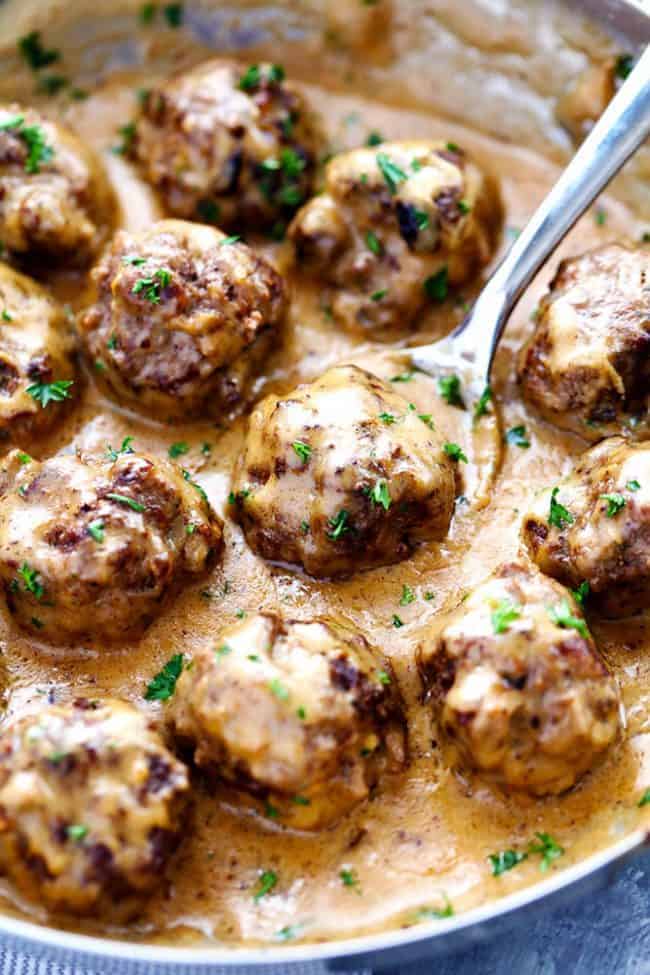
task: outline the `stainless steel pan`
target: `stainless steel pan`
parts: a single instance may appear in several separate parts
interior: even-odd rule
[[[264,968],[269,971],[291,968],[305,972],[344,971],[392,967],[475,945],[531,918],[544,910],[558,907],[574,898],[587,896],[610,883],[625,862],[644,853],[650,848],[650,834],[638,831],[574,866],[559,872],[534,886],[458,916],[406,928],[335,943],[247,949],[219,948],[176,948],[144,945],[68,933],[7,916],[0,916],[0,946],[26,953],[33,958],[86,967],[93,971],[128,975],[183,972],[190,969],[194,974],[247,971]],[[568,5],[591,15],[629,51],[650,43],[650,0],[567,0]],[[0,38],[2,30],[2,18],[14,4],[9,0],[0,12]]]

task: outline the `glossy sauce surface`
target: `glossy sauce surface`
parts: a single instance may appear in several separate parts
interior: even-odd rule
[[[108,647],[56,648],[40,645],[0,619],[0,640],[8,676],[7,715],[38,707],[46,695],[62,702],[83,693],[121,697],[162,716],[162,706],[144,701],[145,686],[171,655],[217,639],[220,629],[243,613],[269,608],[293,619],[329,615],[352,622],[391,659],[408,708],[411,762],[405,774],[383,780],[375,796],[334,827],[314,836],[290,831],[278,819],[248,810],[224,787],[208,788],[197,775],[183,842],[162,885],[137,923],[112,935],[179,944],[207,938],[233,944],[335,939],[371,930],[416,923],[451,904],[456,913],[540,880],[541,857],[536,854],[497,878],[487,857],[501,850],[526,848],[537,832],[549,833],[566,851],[551,867],[556,871],[612,843],[642,825],[645,815],[637,800],[650,783],[650,678],[648,621],[643,617],[617,623],[589,620],[598,644],[620,683],[627,716],[624,738],[577,788],[560,797],[541,800],[502,793],[470,775],[451,770],[429,711],[422,706],[414,652],[425,632],[429,639],[467,591],[520,550],[519,519],[534,492],[563,476],[587,445],[540,422],[522,403],[514,381],[513,358],[531,327],[530,316],[559,258],[618,237],[637,239],[645,228],[628,206],[612,198],[602,201],[605,223],[588,213],[519,305],[500,350],[494,386],[505,430],[525,423],[531,447],[506,446],[499,476],[485,487],[485,464],[498,458],[474,437],[470,417],[444,405],[432,380],[418,374],[396,387],[469,452],[464,488],[467,502],[459,504],[446,542],[422,545],[408,561],[334,582],[318,581],[285,567],[266,564],[248,549],[240,529],[226,517],[224,563],[168,605],[141,640]],[[556,164],[522,146],[505,143],[411,104],[389,105],[358,94],[305,84],[306,95],[321,117],[332,147],[349,148],[362,144],[372,130],[389,139],[445,138],[469,150],[499,177],[506,211],[504,248],[558,176]],[[224,518],[232,467],[241,449],[245,417],[224,428],[211,423],[162,425],[122,409],[100,396],[89,374],[79,405],[49,439],[21,446],[38,457],[75,445],[104,448],[132,435],[136,447],[165,456],[172,442],[189,445],[181,460]],[[193,64],[207,52],[154,33],[149,47],[153,68],[114,72],[83,101],[50,100],[43,103],[101,153],[120,202],[119,225],[138,230],[163,214],[131,164],[110,151],[119,130],[135,113],[138,92],[173,63]],[[252,240],[287,274],[293,293],[284,344],[274,352],[253,396],[285,391],[340,361],[358,363],[387,378],[404,371],[389,349],[342,332],[322,307],[319,285],[302,280],[292,267],[289,245]],[[467,288],[423,317],[415,334],[397,337],[392,345],[426,342],[459,321],[475,289]],[[46,279],[57,295],[74,309],[83,305],[82,280],[72,273]],[[302,64],[294,48],[273,50],[273,60],[291,62],[297,76],[306,79],[314,50],[306,47]],[[6,904],[46,923],[47,917],[32,906],[20,905],[5,885]],[[256,899],[262,871],[274,871],[278,883],[268,895]],[[21,94],[19,85],[5,82],[3,96]],[[104,931],[98,921],[83,930]]]

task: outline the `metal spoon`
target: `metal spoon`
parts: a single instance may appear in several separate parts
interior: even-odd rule
[[[405,350],[414,368],[434,376],[454,374],[462,380],[464,392],[476,403],[489,396],[489,377],[496,349],[511,312],[534,276],[571,228],[632,154],[650,136],[650,50],[649,46],[549,194],[534,214],[482,291],[466,318],[450,335],[432,344]]]

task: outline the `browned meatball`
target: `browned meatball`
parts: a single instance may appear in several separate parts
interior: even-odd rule
[[[648,416],[650,369],[650,250],[614,243],[561,263],[548,293],[540,303],[535,331],[520,353],[519,376],[525,397],[549,421],[594,442],[619,431],[623,425],[633,426]]]
[[[221,548],[222,524],[200,489],[176,464],[132,453],[128,445],[120,452],[110,450],[103,456],[75,454],[59,455],[41,463],[27,459],[18,451],[12,451],[2,462],[3,493],[0,499],[0,574],[10,612],[21,625],[54,642],[77,638],[120,639],[140,633],[160,611],[162,599],[186,577],[203,573]]]
[[[97,374],[121,400],[171,419],[191,415],[224,417],[238,405],[277,335],[287,306],[283,279],[268,263],[244,244],[234,242],[214,228],[185,221],[161,221],[138,235],[121,231],[92,275],[96,290],[96,302],[79,317],[79,332],[89,358],[100,366]]]
[[[265,558],[302,565],[313,576],[330,576],[399,561],[409,555],[415,541],[444,539],[453,514],[456,472],[429,417],[420,415],[384,381],[352,365],[332,368],[313,383],[302,385],[285,397],[267,396],[251,413],[246,443],[234,473],[231,508],[243,527],[249,546]]]
[[[454,144],[422,142],[398,142],[342,153],[327,165],[325,192],[315,197],[298,213],[289,231],[295,244],[299,265],[330,286],[329,304],[336,319],[348,327],[370,329],[407,328],[428,302],[443,299],[448,287],[463,284],[492,256],[502,212],[497,186]]]
[[[171,719],[179,737],[193,744],[196,764],[216,770],[225,780],[263,799],[277,812],[279,821],[309,830],[334,821],[367,796],[383,772],[400,768],[405,761],[405,736],[402,700],[389,662],[370,648],[362,635],[350,626],[327,620],[285,621],[273,614],[254,615],[222,632],[215,645],[199,650],[179,678],[171,705]]]
[[[602,442],[585,453],[567,479],[537,496],[531,510],[523,519],[523,535],[533,558],[543,571],[576,589],[581,585],[590,592],[594,603],[605,615],[616,617],[650,606],[650,443],[630,444],[619,436]]]
[[[278,233],[301,203],[310,195],[314,178],[319,137],[302,96],[284,78],[282,67],[266,64],[238,67],[212,60],[152,88],[144,100],[134,139],[134,151],[149,182],[159,190],[167,208],[175,216],[212,222],[235,229],[276,227]]]
[[[111,190],[99,160],[79,139],[62,126],[45,118],[35,111],[16,105],[0,106],[0,239],[10,256],[31,264],[58,262],[79,265],[89,263],[103,241],[114,204]]]
[[[568,131],[576,142],[582,141],[605,110],[632,67],[633,58],[623,55],[617,58],[612,58],[602,63],[592,64],[576,78],[558,100],[556,114],[559,121]]]
[[[77,699],[73,704],[47,706],[38,712],[11,722],[0,734],[0,865],[22,894],[53,911],[124,921],[136,913],[144,898],[159,886],[168,859],[180,837],[180,815],[188,793],[187,769],[172,756],[145,716],[131,705],[118,701]]]
[[[31,445],[31,441],[49,431],[60,419],[73,396],[74,368],[72,357],[73,343],[63,310],[37,283],[0,263],[0,438]]]
[[[442,729],[457,749],[462,761],[506,788],[524,790],[534,795],[557,794],[573,786],[593,765],[617,735],[619,724],[619,699],[616,685],[599,656],[580,608],[566,589],[523,564],[506,564],[473,591],[452,616],[436,640],[420,646],[419,663],[424,686],[439,715]]]

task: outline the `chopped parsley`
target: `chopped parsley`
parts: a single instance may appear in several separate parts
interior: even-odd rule
[[[367,147],[374,147],[381,144],[385,141],[381,133],[375,130],[374,130],[369,133],[365,143]]]
[[[441,397],[450,405],[463,408],[464,404],[461,393],[461,382],[458,376],[454,375],[441,377],[438,381],[438,391]]]
[[[108,499],[114,501],[130,508],[137,513],[143,513],[146,509],[145,505],[128,496],[113,492],[109,492],[104,496]]]
[[[376,161],[381,173],[383,176],[391,195],[396,195],[399,184],[407,180],[407,174],[384,153],[377,153],[376,157]]]
[[[74,824],[67,826],[66,831],[68,837],[75,842],[81,842],[87,835],[90,829],[86,826],[81,824]]]
[[[625,81],[633,69],[635,60],[632,54],[622,54],[617,57],[615,64],[615,73],[616,77]]]
[[[383,247],[381,242],[373,230],[367,230],[365,237],[366,244],[369,250],[376,256],[380,256],[383,252]]]
[[[385,298],[388,292],[387,289],[382,289],[371,293],[370,297],[373,302],[380,302],[384,298]]]
[[[50,402],[62,402],[70,395],[69,391],[73,384],[73,380],[60,380],[50,383],[35,383],[27,387],[26,391],[35,401],[39,402],[42,408],[47,407]]]
[[[139,18],[141,23],[145,25],[148,25],[152,23],[156,14],[156,5],[153,3],[145,3],[140,10]]]
[[[397,418],[393,414],[386,412],[382,412],[378,417],[384,425],[390,426],[395,423]]]
[[[241,235],[232,235],[225,238],[220,242],[220,246],[229,246],[233,245],[237,243],[241,240]]]
[[[640,490],[641,486],[640,482],[636,479],[632,479],[626,483],[626,488],[632,492],[636,492]]]
[[[21,465],[26,465],[32,462],[33,458],[28,454],[23,452],[18,452],[18,459]]]
[[[183,654],[179,653],[172,656],[147,686],[145,694],[145,700],[155,700],[164,701],[169,699],[174,694],[176,683],[181,674],[183,667]]]
[[[172,274],[167,268],[160,268],[154,272],[153,276],[144,277],[137,280],[132,289],[132,294],[137,295],[143,293],[145,299],[153,304],[159,304],[161,299],[161,290],[171,284]]]
[[[404,583],[402,590],[402,594],[400,600],[400,606],[405,606],[410,604],[415,601],[415,594],[412,588],[408,585]]]
[[[183,3],[173,3],[166,5],[163,9],[163,13],[169,27],[173,29],[179,28],[182,24],[184,14]]]
[[[548,609],[548,615],[555,624],[561,628],[566,629],[574,629],[585,639],[589,639],[590,635],[586,622],[582,619],[573,615],[571,609],[567,600],[564,600],[557,605]]]
[[[136,133],[136,126],[134,122],[130,122],[118,128],[118,133],[121,137],[121,142],[112,148],[112,152],[117,155],[128,155],[132,148]]]
[[[467,457],[459,445],[451,442],[447,442],[443,446],[444,453],[452,460],[457,462],[461,461],[467,464],[468,460]]]
[[[440,270],[426,278],[423,284],[424,291],[428,299],[433,302],[442,303],[447,297],[449,292],[448,269],[445,265]]]
[[[350,869],[345,868],[340,871],[339,875],[340,879],[344,886],[359,889],[359,882],[355,872]]]
[[[226,643],[224,643],[217,647],[214,652],[218,660],[232,653],[232,647]]]
[[[105,538],[104,524],[102,520],[98,519],[88,524],[87,528],[88,534],[92,537],[94,541],[100,544],[104,542]]]
[[[264,897],[270,893],[276,886],[278,882],[278,876],[273,870],[266,870],[260,873],[258,886],[256,892],[254,893],[253,900],[257,903]]]
[[[602,208],[598,208],[595,212],[594,216],[595,222],[597,226],[603,226],[606,224],[607,216],[606,211]]]
[[[312,453],[312,447],[304,442],[299,440],[292,442],[292,448],[300,460],[304,463],[308,463]]]
[[[404,627],[404,622],[397,614],[393,614],[392,619],[392,623],[394,627],[398,629]]]
[[[191,473],[182,467],[182,470],[183,479],[189,483],[199,494],[205,502],[208,502],[208,497],[206,492],[202,486],[194,480],[192,478]],[[250,490],[239,492],[242,497],[246,497],[250,494]],[[229,498],[229,504],[230,502],[230,496]]]
[[[613,519],[623,508],[626,504],[626,499],[619,493],[602,494],[599,498],[607,502],[606,516]]]
[[[408,382],[412,380],[415,374],[414,370],[408,370],[403,373],[390,377],[390,381],[394,383],[404,383]]]
[[[124,265],[136,266],[140,266],[146,263],[146,258],[135,255],[124,255],[121,260]]]
[[[584,605],[585,600],[588,596],[590,592],[590,583],[585,579],[575,590],[570,590],[575,600],[580,606]]]
[[[564,850],[549,834],[541,832],[536,832],[537,842],[534,841],[529,844],[528,852],[532,854],[541,854],[542,859],[540,865],[540,870],[544,872],[549,869],[554,861],[564,854]]]
[[[28,565],[25,561],[17,572],[23,581],[24,591],[31,593],[39,602],[42,598],[44,593],[44,587],[39,578],[39,573]]]
[[[239,89],[243,91],[249,92],[253,91],[265,80],[271,83],[281,83],[285,77],[285,73],[284,69],[281,65],[273,64],[267,69],[263,69],[257,64],[250,65],[241,77],[238,84]]]
[[[55,50],[48,50],[43,47],[40,37],[40,31],[33,31],[18,40],[18,45],[19,51],[22,57],[33,71],[37,71],[54,63],[60,60],[60,53]]]
[[[574,517],[566,507],[559,503],[556,499],[560,489],[556,486],[551,493],[549,514],[548,521],[549,525],[556,527],[560,530],[574,523]]]
[[[119,456],[131,454],[134,452],[132,446],[134,439],[132,436],[128,436],[123,439],[121,446],[118,450],[114,450],[109,444],[107,448],[107,457],[114,462],[117,461]]]
[[[168,454],[170,458],[174,459],[178,457],[188,453],[190,448],[187,442],[181,441],[179,442],[175,442],[171,444],[168,450]]]
[[[55,95],[67,86],[68,82],[67,78],[61,75],[52,75],[41,78],[38,84],[38,91],[51,96]]]
[[[526,449],[532,446],[528,437],[525,425],[519,425],[509,429],[505,435],[505,440],[508,445],[515,446]]]
[[[476,404],[474,410],[474,418],[477,419],[488,413],[488,405],[492,399],[492,390],[488,383],[483,391]]]
[[[381,505],[385,511],[388,511],[392,503],[387,481],[384,479],[379,479],[369,492],[369,496],[372,503],[377,506]]]
[[[637,804],[641,808],[646,805],[650,804],[650,788],[647,788],[642,795],[639,800]]]
[[[269,682],[268,686],[271,691],[279,700],[284,701],[288,700],[289,696],[290,696],[289,691],[285,685],[277,678],[272,678]]]
[[[507,598],[499,602],[491,614],[491,618],[494,634],[499,635],[508,631],[510,624],[521,617],[521,607],[517,605]]]
[[[471,212],[471,208],[470,203],[469,205],[465,199],[459,200],[457,205],[459,210],[461,214],[466,215]]]
[[[333,517],[328,520],[328,530],[326,533],[328,538],[333,541],[337,540],[343,535],[351,531],[351,527],[349,524],[349,516],[347,510],[342,509]]]
[[[54,155],[54,150],[46,141],[45,133],[40,125],[24,125],[24,115],[15,115],[0,124],[0,131],[11,131],[22,140],[27,148],[28,152],[24,167],[25,171],[29,174],[39,173],[41,165],[51,160]]]
[[[11,322],[14,320],[12,315],[9,313],[7,309],[3,309],[2,314],[2,320],[7,322]]]
[[[391,679],[389,674],[384,670],[380,670],[377,674],[377,678],[380,684],[387,686],[391,684]]]
[[[528,855],[526,852],[522,852],[512,849],[508,849],[489,855],[488,859],[492,866],[492,876],[497,877],[512,869],[522,862],[527,859]]]
[[[416,913],[414,918],[417,923],[432,919],[442,919],[454,916],[454,909],[449,899],[445,896],[445,903],[443,908],[437,909],[426,906],[419,909]]]

